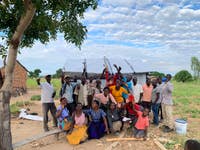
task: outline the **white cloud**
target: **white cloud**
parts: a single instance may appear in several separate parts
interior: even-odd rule
[[[104,0],[100,6],[94,11],[87,11],[84,22],[87,24],[89,33],[88,37],[83,46],[81,51],[71,45],[67,44],[60,36],[57,41],[51,43],[46,46],[37,43],[31,50],[23,50],[22,54],[19,58],[30,66],[31,69],[35,67],[43,67],[44,72],[55,70],[59,67],[63,67],[64,64],[68,64],[68,69],[80,70],[82,67],[81,60],[85,57],[91,60],[91,70],[99,71],[102,65],[98,65],[95,69],[95,58],[99,64],[104,56],[106,56],[113,60],[113,62],[127,58],[133,63],[135,68],[140,71],[155,70],[166,72],[176,72],[181,69],[190,69],[190,60],[191,56],[195,56],[200,57],[200,10],[196,8],[192,9],[200,4],[199,0],[128,0],[124,1],[108,0]],[[75,62],[79,59],[79,63]]]

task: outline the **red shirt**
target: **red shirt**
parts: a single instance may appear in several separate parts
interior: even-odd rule
[[[129,104],[131,103],[126,103],[125,107],[126,107],[127,112],[128,110],[128,114],[133,115],[134,115],[138,116],[137,112],[133,110],[131,106]],[[135,110],[139,111],[140,110],[140,106],[138,104],[134,104],[134,106]]]
[[[145,130],[147,126],[148,128],[149,125],[149,120],[148,116],[144,117],[142,116],[143,112],[139,111],[137,112],[138,116],[138,119],[135,125],[136,128],[140,130]]]

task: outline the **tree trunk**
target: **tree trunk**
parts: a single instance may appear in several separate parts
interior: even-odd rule
[[[31,22],[35,13],[35,8],[31,1],[32,0],[24,0],[25,12],[22,16],[16,29],[9,44],[9,48],[7,61],[5,69],[5,79],[2,87],[0,90],[0,150],[12,150],[12,140],[10,124],[11,115],[10,112],[10,106],[9,108],[12,89],[12,81],[13,73],[17,56],[17,50],[24,32],[27,28]]]

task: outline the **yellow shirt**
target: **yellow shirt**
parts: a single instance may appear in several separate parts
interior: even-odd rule
[[[110,87],[109,87],[113,96],[117,103],[122,103],[124,100],[122,96],[123,93],[128,94],[128,91],[122,87],[121,86],[119,90],[116,90],[116,86],[112,86]]]

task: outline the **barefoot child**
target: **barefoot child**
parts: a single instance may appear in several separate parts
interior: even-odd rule
[[[147,108],[144,109],[143,112],[139,111],[136,110],[134,106],[133,109],[134,110],[135,110],[138,116],[138,119],[135,125],[134,136],[136,138],[146,138],[147,136],[147,130],[149,126],[149,119],[148,117],[149,113],[149,109]],[[134,105],[134,102],[133,103]]]

